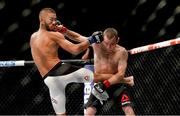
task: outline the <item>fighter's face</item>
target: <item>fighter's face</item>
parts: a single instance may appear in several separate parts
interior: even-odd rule
[[[44,23],[47,30],[52,31],[56,29],[56,17],[57,19],[56,14],[52,13],[47,13],[47,16]]]
[[[117,42],[117,38],[114,36],[111,37],[109,34],[104,34],[103,37],[103,44],[104,42],[106,44],[106,48],[110,50],[113,50],[116,46]]]

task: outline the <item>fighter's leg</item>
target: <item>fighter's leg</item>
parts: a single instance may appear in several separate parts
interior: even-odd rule
[[[124,112],[126,116],[134,116],[135,114],[133,107],[132,99],[131,98],[128,90],[126,88],[119,97],[118,101],[119,103],[122,108],[122,109]]]
[[[88,116],[94,116],[96,114],[97,110],[95,107],[91,106],[87,108],[85,114],[83,115]]]
[[[51,100],[52,104],[53,107],[56,114],[59,115],[65,115],[66,113],[65,105],[66,101],[65,94],[65,86],[67,85],[63,84],[59,84],[59,78],[61,78],[61,76],[57,77],[54,77],[51,76],[47,77],[44,81],[47,86],[48,86]]]
[[[126,106],[122,107],[122,108],[126,116],[135,116],[134,110],[133,110],[132,106]]]
[[[83,68],[82,68],[78,69],[78,70],[66,75],[62,75],[61,77],[61,81],[60,82],[65,84],[66,85],[73,82],[80,83],[93,82],[94,76],[93,77],[93,72],[90,70]]]
[[[98,109],[102,107],[103,103],[103,101],[101,101],[98,99],[92,94],[91,94],[88,100],[88,101],[85,105],[85,116],[95,115]]]
[[[44,81],[47,86],[48,86],[51,98],[51,101],[54,109],[56,113],[62,115],[66,113],[65,105],[66,101],[65,94],[65,89],[67,85],[68,84],[74,82],[79,83],[92,82],[94,77],[92,71],[84,68],[79,68],[72,65],[66,64],[68,65],[63,65],[57,69],[56,70],[52,70]]]

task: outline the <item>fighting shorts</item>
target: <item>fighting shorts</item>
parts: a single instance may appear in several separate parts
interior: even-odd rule
[[[121,108],[127,106],[133,106],[132,100],[129,93],[128,89],[129,88],[125,86],[127,85],[121,84],[117,84],[113,85],[109,88],[106,90],[109,96],[109,97],[108,101],[105,102],[107,102],[111,100],[113,100],[114,106],[119,108],[119,107]],[[85,108],[90,107],[94,107],[98,110],[100,110],[102,107],[102,105],[98,99],[92,94],[91,94],[89,98],[87,103],[85,104]]]
[[[54,109],[57,115],[58,114],[62,114],[66,112],[65,106],[66,102],[65,93],[65,88],[67,84],[74,82],[79,83],[92,82],[93,80],[93,73],[92,71],[85,68],[81,68],[81,67],[69,64],[68,63],[64,64],[63,64],[59,62],[44,76],[44,81],[47,86],[49,89],[49,91],[51,99],[52,104]]]

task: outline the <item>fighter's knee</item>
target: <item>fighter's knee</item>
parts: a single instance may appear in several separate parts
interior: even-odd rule
[[[86,109],[85,116],[91,116],[95,115],[97,111],[95,107],[89,107]]]
[[[133,108],[130,106],[126,106],[122,108],[126,116],[131,116],[135,115]]]

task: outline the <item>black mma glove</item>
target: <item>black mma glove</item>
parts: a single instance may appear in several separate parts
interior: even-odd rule
[[[91,35],[93,36],[88,37],[89,43],[91,44],[95,43],[99,43],[103,41],[103,35],[101,31],[96,32],[98,33]]]

